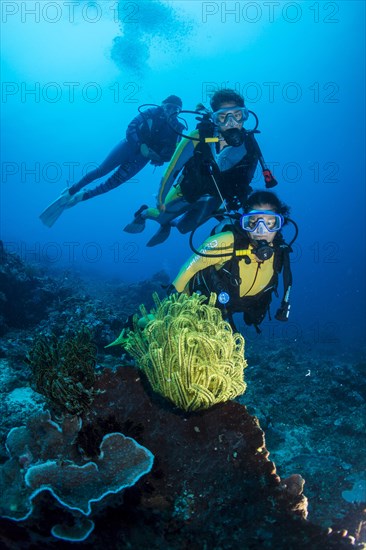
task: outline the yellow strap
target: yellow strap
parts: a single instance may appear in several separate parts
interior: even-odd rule
[[[235,250],[235,255],[238,256],[245,256],[247,255],[255,257],[254,256],[256,255],[252,252],[252,248],[246,248],[248,249],[243,249]]]

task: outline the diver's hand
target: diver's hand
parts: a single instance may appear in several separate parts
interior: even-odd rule
[[[166,205],[163,203],[157,203],[157,210],[158,208],[159,212],[164,213],[166,210]]]
[[[197,119],[199,121],[195,128],[199,131],[199,135],[201,139],[210,138],[214,136],[215,130],[215,126],[211,119],[209,114],[205,114],[201,117],[196,117],[196,121]]]
[[[146,143],[142,143],[140,146],[140,154],[146,158],[150,157],[149,156],[149,148]]]
[[[164,161],[161,156],[152,149],[147,146],[148,145],[143,143],[140,147],[140,151],[143,156],[151,161],[151,163],[158,166],[164,164]]]
[[[154,150],[150,149],[149,150],[149,157],[151,164],[153,164],[155,166],[162,166],[164,163],[165,162],[163,158],[157,153]]]

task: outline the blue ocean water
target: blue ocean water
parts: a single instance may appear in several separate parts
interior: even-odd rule
[[[50,274],[76,274],[96,290],[105,287],[125,290],[123,283],[145,282],[163,269],[172,280],[191,253],[187,236],[173,230],[169,240],[155,248],[145,246],[158,227],[151,220],[142,234],[132,235],[121,231],[143,202],[152,206],[165,168],[148,165],[131,181],[106,194],[68,209],[51,229],[44,226],[38,216],[63,190],[101,162],[125,134],[126,127],[143,103],[160,104],[165,97],[175,93],[183,99],[184,109],[194,109],[199,101],[208,106],[211,93],[221,88],[233,88],[244,95],[247,106],[259,116],[259,140],[265,159],[280,184],[274,190],[291,208],[291,216],[299,226],[299,235],[293,247],[292,266],[294,281],[289,322],[264,320],[261,335],[237,320],[246,340],[248,390],[240,400],[260,421],[272,457],[282,478],[299,471],[306,480],[305,493],[309,498],[310,519],[328,526],[332,520],[357,532],[354,495],[345,500],[342,493],[358,486],[357,503],[364,499],[365,482],[362,437],[364,431],[365,263],[365,3],[358,0],[318,1],[308,0],[286,1],[107,0],[1,1],[1,140],[0,237],[7,251],[18,254],[24,262],[48,269]],[[22,354],[38,333],[47,330],[47,318],[28,331],[10,326],[0,347],[2,442],[8,429],[26,421],[31,389]],[[99,352],[100,370],[108,374],[121,359],[116,356]],[[64,310],[73,312],[72,327],[77,323],[83,302],[78,295]],[[194,238],[196,246],[208,235],[210,226],[203,226]],[[256,172],[253,188],[264,189],[262,175]],[[62,322],[63,304],[59,304],[55,322]],[[284,230],[287,241],[293,238],[293,227]],[[89,319],[103,308],[97,303]],[[5,461],[6,451],[2,444],[0,461]],[[276,310],[281,296],[272,305],[272,316]],[[195,120],[187,117],[191,130]]]
[[[364,3],[359,1],[234,2],[158,1],[81,1],[75,2],[2,2],[2,138],[1,237],[8,251],[17,252],[24,260],[78,272],[102,280],[143,281],[163,268],[172,279],[190,253],[187,236],[173,232],[169,240],[155,249],[144,246],[157,228],[151,221],[142,235],[123,234],[122,228],[142,203],[153,205],[163,169],[148,165],[133,181],[67,211],[51,229],[44,227],[37,216],[70,183],[77,181],[89,169],[99,163],[124,136],[127,123],[136,115],[139,104],[160,102],[171,93],[180,95],[186,109],[193,109],[199,101],[208,105],[210,94],[221,87],[234,88],[245,96],[247,105],[259,116],[261,150],[279,182],[276,192],[289,205],[300,232],[294,247],[293,267],[294,281],[291,316],[288,324],[264,323],[264,337],[310,343],[314,350],[340,350],[343,345],[361,348],[365,334],[365,268],[364,95]],[[259,172],[254,180],[254,188],[264,188]],[[204,228],[197,236],[198,242],[206,235]]]

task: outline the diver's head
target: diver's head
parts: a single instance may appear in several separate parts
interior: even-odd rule
[[[174,95],[169,95],[162,103],[162,107],[167,118],[172,116],[174,115],[178,115],[182,109],[183,103],[182,105],[182,101],[178,96]]]
[[[232,89],[222,89],[215,92],[212,96],[210,100],[210,105],[213,112],[215,112],[223,108],[223,105],[228,103],[231,105],[236,105],[239,107],[244,107],[244,101],[243,97]]]
[[[215,125],[227,144],[236,147],[240,146],[244,141],[244,135],[243,124],[248,119],[249,115],[248,111],[245,106],[243,97],[233,90],[227,89],[217,91],[211,98],[210,104],[213,111],[212,115],[212,119]]]
[[[258,191],[251,194],[248,198],[244,208],[244,213],[240,220],[240,224],[242,229],[247,232],[248,236],[253,243],[260,244],[260,242],[271,243],[277,234],[281,229],[285,222],[285,218],[289,213],[289,209],[286,205],[282,203],[274,193],[267,191]]]

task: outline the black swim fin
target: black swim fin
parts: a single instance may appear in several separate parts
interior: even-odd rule
[[[170,224],[166,224],[161,226],[155,235],[150,239],[146,245],[148,247],[152,247],[162,243],[169,237],[171,230],[171,226]]]
[[[138,233],[144,231],[146,222],[145,218],[142,217],[141,213],[149,207],[146,205],[142,205],[134,215],[134,218],[132,222],[128,224],[124,227],[123,231],[133,234]]]

